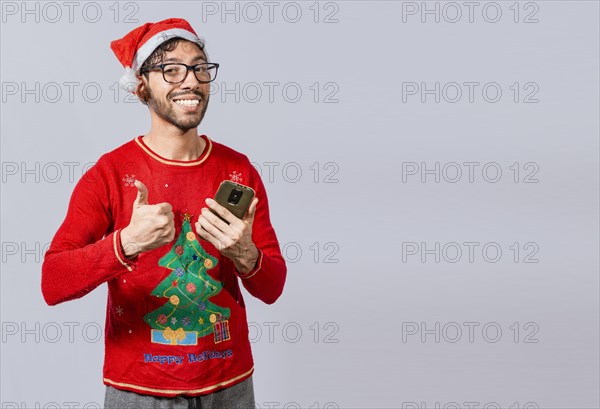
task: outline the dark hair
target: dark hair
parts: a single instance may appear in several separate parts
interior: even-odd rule
[[[150,66],[160,64],[164,61],[166,53],[174,50],[180,42],[187,41],[198,46],[198,47],[204,54],[208,62],[208,56],[205,50],[205,42],[201,39],[199,44],[180,37],[174,37],[165,41],[156,48],[148,58],[144,61],[139,70],[145,76],[148,81],[149,77],[149,72],[145,69]],[[147,100],[148,96],[146,92],[139,92],[139,84],[138,87],[138,96],[142,103],[147,104]]]

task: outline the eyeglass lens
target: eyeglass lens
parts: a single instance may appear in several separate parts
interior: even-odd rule
[[[174,83],[178,83],[183,81],[187,73],[187,69],[184,65],[174,64],[165,64],[163,71],[164,79],[168,82]],[[216,65],[210,64],[200,64],[195,66],[194,73],[199,81],[205,82],[210,82],[215,78],[216,74]]]

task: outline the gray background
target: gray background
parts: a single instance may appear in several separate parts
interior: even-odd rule
[[[42,255],[65,215],[69,197],[86,164],[149,129],[148,108],[114,92],[122,69],[108,44],[144,22],[184,16],[206,41],[211,60],[222,63],[217,85],[240,91],[231,95],[215,89],[199,132],[246,154],[261,168],[271,207],[271,218],[289,266],[284,295],[271,307],[245,293],[255,360],[255,392],[259,407],[488,407],[599,408],[598,206],[599,8],[597,1],[479,2],[469,22],[468,7],[458,1],[463,17],[452,24],[457,9],[440,2],[357,1],[276,3],[271,22],[264,2],[256,3],[263,16],[254,23],[257,8],[234,2],[153,2],[77,4],[70,22],[67,7],[27,2],[33,14],[22,14],[22,2],[2,3],[2,167],[1,381],[2,407],[68,407],[101,407],[105,391],[102,384],[103,336],[107,288],[104,284],[83,298],[49,308],[41,298],[40,283]],[[412,82],[432,89],[438,81],[441,97],[402,94]],[[432,170],[438,162],[441,180],[407,173],[412,163]],[[294,84],[283,97],[283,85],[294,83],[303,91],[300,100],[292,103]],[[484,99],[482,88],[496,82],[503,96],[495,103],[493,87]],[[441,19],[419,13],[424,7],[439,7]],[[464,82],[479,82],[470,102]],[[439,243],[439,263],[424,251]],[[470,262],[465,241],[478,243]],[[465,162],[478,162],[471,182]],[[279,83],[270,102],[266,82]],[[452,103],[457,88],[448,83],[461,84],[462,98]],[[278,162],[271,178],[264,162]],[[65,82],[77,82],[71,99]],[[454,183],[455,163],[464,171]],[[491,22],[498,7],[503,12],[498,22]],[[223,7],[240,11],[236,14],[221,14]],[[503,173],[498,181],[491,181],[499,167]],[[515,103],[514,82],[521,91]],[[298,7],[303,15],[293,23]],[[457,247],[464,253],[454,261]],[[503,253],[494,261],[496,247]]]

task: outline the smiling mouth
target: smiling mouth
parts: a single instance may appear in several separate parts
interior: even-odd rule
[[[187,99],[180,99],[172,100],[177,104],[186,107],[195,107],[199,105],[200,101],[200,99],[199,98],[189,99],[185,98]]]

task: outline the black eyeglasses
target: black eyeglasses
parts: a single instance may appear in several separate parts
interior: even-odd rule
[[[173,84],[178,84],[183,82],[187,76],[188,71],[192,70],[197,80],[201,83],[209,83],[215,80],[217,75],[219,64],[217,63],[200,63],[191,66],[183,63],[165,63],[167,64],[162,64],[150,66],[141,71],[141,73],[149,71],[153,69],[161,69],[163,75],[163,79],[168,83]]]

